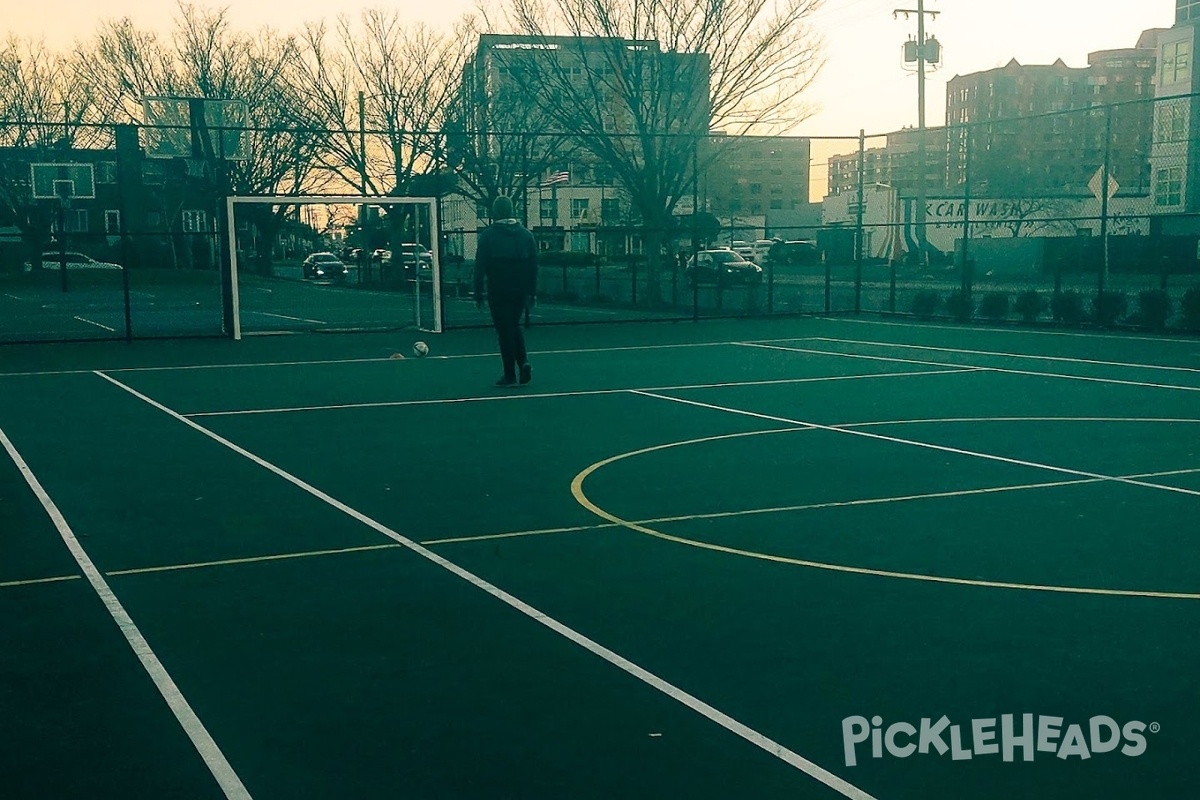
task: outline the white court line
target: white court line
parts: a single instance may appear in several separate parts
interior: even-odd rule
[[[249,312],[265,316],[296,321],[319,324],[327,324],[326,321],[296,317],[268,312],[254,311]]]
[[[1082,478],[1066,480],[906,495],[770,507],[649,518],[632,521],[635,526],[785,513],[833,508],[862,506],[975,496],[1041,489],[1080,486],[1104,482],[1099,479]],[[394,543],[304,551],[106,571],[106,577],[149,574],[226,566],[243,565],[395,549],[402,546]],[[625,526],[614,521],[592,524],[423,540],[418,543],[424,546],[482,542],[601,530]],[[858,427],[876,425],[974,421],[1040,421],[1040,418],[977,418],[973,419],[925,419],[842,424],[834,427]],[[1048,421],[1160,422],[1174,423],[1200,423],[1197,419],[1088,418],[1044,418]],[[80,579],[79,574],[0,582],[0,589],[58,582]],[[1125,478],[1151,478],[1198,474],[1200,467],[1124,475]],[[762,434],[801,432],[813,429],[793,427],[757,432]],[[686,445],[694,442],[680,442],[667,447]]]
[[[1146,342],[1196,345],[1196,341],[1185,336],[1162,335],[1157,337],[1119,334],[1040,330],[983,326],[941,325],[921,323],[895,322],[839,316],[821,318],[826,321],[893,327],[899,327],[915,331],[927,329],[948,330],[961,334],[965,331],[970,331],[1003,334],[1021,334],[1054,337],[1068,337],[1094,339],[1111,339],[1123,341],[1142,341]]]
[[[389,356],[381,357],[285,361],[134,367],[103,369],[107,373],[122,373],[257,368],[374,363],[393,361]],[[528,351],[531,356],[571,355],[589,353],[601,353],[734,346],[742,343],[733,341],[716,341],[712,342],[685,343],[656,345],[639,345]],[[6,373],[0,372],[0,377],[22,377],[93,374],[95,369],[75,369],[71,370],[35,371]],[[497,357],[498,352],[487,352],[428,356],[422,361],[437,360],[454,360]],[[785,337],[777,339],[763,339],[759,342],[785,342],[806,341],[806,338]],[[48,335],[54,331],[45,331]]]
[[[14,300],[21,302],[26,302],[26,299],[7,293],[3,293],[3,296],[7,297]]]
[[[979,355],[992,357],[1062,362],[1079,364],[1137,369],[1200,373],[1200,368],[1096,360],[1067,357],[952,348],[910,344],[818,337],[809,337],[809,341],[877,346],[887,348],[899,348],[972,355]]]
[[[854,800],[874,800],[869,794],[762,734],[569,627],[482,578],[316,488],[290,473],[226,439],[106,374],[96,371],[98,376],[265,469],[490,595],[577,645],[589,651],[625,672],[843,795]]]
[[[1165,485],[1156,484],[1129,478],[1085,471],[941,445],[853,429],[798,420],[680,398],[638,390],[631,390],[633,394],[745,416],[796,425],[805,428],[816,429],[954,454],[1104,481],[1108,481],[1199,497],[1200,491]]]
[[[965,367],[969,367],[975,371],[1010,374],[1087,382],[1184,391],[1200,392],[1200,386],[1189,386],[1173,384],[1164,384],[1076,375],[1033,370],[1023,370],[1001,367],[978,365],[958,365]],[[793,347],[752,342],[738,343],[742,346],[848,358],[944,367],[952,366],[946,362],[941,362],[853,353]]]
[[[248,800],[251,796],[180,690],[82,546],[62,514],[6,434],[0,428],[0,441],[51,519],[68,549],[153,682],[227,797]]]
[[[339,404],[187,413],[182,415],[191,418],[269,414],[357,409],[436,405],[450,405],[466,403],[576,397],[621,394],[636,390],[635,387],[550,393],[516,394],[509,393],[467,397]],[[939,375],[983,371],[979,368],[960,368],[837,376],[830,376],[704,384],[693,384],[662,387],[644,387],[643,391],[665,391],[710,389],[776,385],[787,385],[804,383]]]
[[[114,333],[115,329],[90,319],[85,318],[81,316],[74,316],[73,318],[79,321],[93,325]]]

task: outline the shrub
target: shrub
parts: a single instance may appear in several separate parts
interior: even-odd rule
[[[1185,327],[1195,330],[1200,330],[1200,287],[1194,287],[1187,290],[1182,299],[1181,306],[1181,310]]]
[[[916,316],[922,319],[929,319],[933,317],[941,302],[941,298],[938,292],[931,290],[921,290],[914,296],[912,304],[912,313]]]
[[[1055,320],[1068,324],[1078,324],[1084,318],[1084,306],[1082,294],[1074,290],[1066,290],[1055,294],[1050,300],[1050,309]]]
[[[1128,300],[1124,291],[1103,291],[1092,302],[1092,314],[1095,321],[1103,325],[1112,325],[1126,314],[1128,307]]]
[[[1137,317],[1140,324],[1155,330],[1160,330],[1165,327],[1166,322],[1171,314],[1171,299],[1167,292],[1161,289],[1140,291],[1137,298]]]
[[[990,292],[983,297],[979,304],[979,313],[982,317],[994,321],[1005,320],[1009,316],[1010,296],[1007,292]]]
[[[1045,311],[1048,305],[1047,299],[1036,290],[1031,289],[1020,292],[1015,299],[1014,309],[1026,323],[1032,323]]]
[[[968,320],[972,317],[974,305],[971,295],[960,290],[955,290],[946,298],[946,307],[948,312],[953,318],[963,320]]]

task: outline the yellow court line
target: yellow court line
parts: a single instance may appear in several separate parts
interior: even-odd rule
[[[61,582],[81,579],[82,575],[67,575],[63,576],[58,576],[34,579],[18,580],[0,582],[0,588],[5,588]]]
[[[949,498],[1101,483],[1111,479],[1096,477],[1066,480],[882,497],[658,517],[629,522],[615,518],[603,523],[423,540],[419,543],[426,546],[490,541],[617,528],[760,515]],[[106,571],[105,576],[122,576],[259,563],[400,548],[394,543],[382,544],[307,551]],[[1178,418],[1064,417],[990,417],[972,418],[920,419],[849,423],[833,426],[843,428],[947,422],[998,422],[1043,421],[1200,423],[1197,419]],[[667,444],[619,455],[600,463],[604,465],[624,458],[664,449],[725,439],[780,433],[797,433],[817,429],[810,427],[792,427],[729,434]],[[0,588],[52,583],[80,579],[79,574],[0,582]],[[1200,467],[1116,476],[1112,479],[1143,479],[1200,473]],[[971,585],[993,585],[1008,588],[1038,588],[1035,586],[942,578],[941,582],[965,582]],[[903,574],[867,570],[867,574],[876,574],[894,577],[914,577]],[[815,562],[792,561],[782,556],[769,559],[815,566]],[[684,543],[694,541],[662,534],[661,538]],[[750,554],[714,545],[710,548],[738,554]],[[844,571],[860,571],[854,567]]]
[[[595,462],[576,475],[571,484],[571,492],[579,504],[601,518],[630,530],[663,540],[711,551],[771,562],[836,572],[953,585],[1073,594],[1170,599],[1200,600],[1200,593],[1172,592],[1094,588],[969,579],[862,567],[781,556],[755,551],[736,548],[675,536],[617,516],[594,504],[583,491],[583,484],[589,476],[606,466],[625,459],[671,448],[768,433],[788,432],[792,429],[727,434],[658,445],[620,454]],[[1102,480],[1097,476],[1091,476],[1096,480]]]
[[[222,566],[228,566],[341,554],[396,548],[399,544],[384,544],[332,549],[287,553],[200,562],[127,569],[106,572],[106,576],[119,576],[144,574]]]

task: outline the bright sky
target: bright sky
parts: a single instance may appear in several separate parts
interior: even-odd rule
[[[927,78],[927,124],[944,123],[946,82],[956,74],[966,74],[1001,66],[1014,57],[1023,64],[1049,64],[1061,57],[1069,67],[1086,67],[1088,52],[1134,46],[1142,30],[1173,25],[1175,0],[925,0],[926,10],[940,13],[928,23],[928,33],[936,36],[944,47],[944,64]],[[916,9],[918,0],[828,0],[812,21],[826,43],[826,66],[806,99],[818,112],[792,129],[799,134],[856,136],[861,127],[870,133],[882,133],[917,124],[917,79],[903,68],[902,43],[917,31],[915,16],[893,18],[893,9]],[[86,37],[102,19],[129,16],[142,28],[169,29],[177,6],[163,0],[40,0],[14,3],[0,19],[0,32],[42,39],[51,47],[66,47],[77,37]],[[353,0],[331,3],[320,0],[229,0],[211,3],[212,7],[227,6],[236,25],[249,31],[267,25],[281,31],[297,30],[302,23],[370,7],[389,7],[387,3]],[[395,0],[401,14],[434,27],[446,27],[476,7],[476,0]],[[489,0],[488,6],[495,9],[504,0]]]

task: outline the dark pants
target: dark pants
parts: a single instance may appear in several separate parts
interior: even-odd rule
[[[488,300],[493,322],[498,337],[505,378],[515,379],[517,366],[524,363],[527,358],[526,347],[520,319],[524,309],[524,298],[519,296],[511,297],[501,296],[497,297],[489,296]]]

